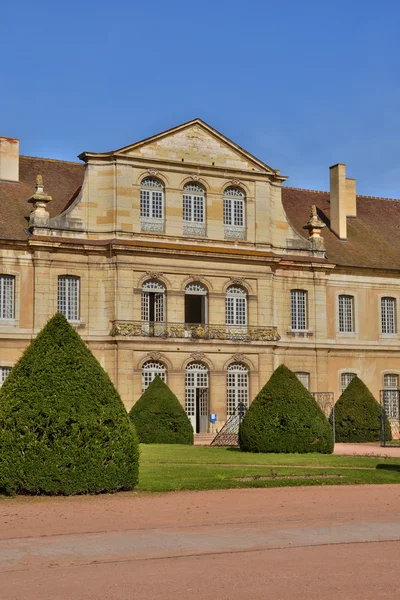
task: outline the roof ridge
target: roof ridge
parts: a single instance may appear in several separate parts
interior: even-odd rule
[[[363,194],[356,194],[357,199],[358,198],[364,198],[382,200],[386,200],[400,202],[400,198],[387,197],[375,196]],[[282,186],[282,189],[294,190],[311,192],[316,193],[320,193],[330,195],[330,191],[315,190],[306,188],[302,188],[289,186]]]
[[[20,155],[20,158],[24,158],[37,160],[41,160],[49,162],[65,163],[70,164],[85,166],[83,162],[73,161],[69,161],[61,159],[56,159],[43,157]]]
[[[330,192],[321,190],[310,189],[306,188],[302,188],[290,186],[281,186],[285,189],[289,189],[302,191],[306,191],[311,192],[328,194],[328,196]]]

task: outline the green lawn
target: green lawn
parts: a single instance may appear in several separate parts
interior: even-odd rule
[[[216,448],[196,446],[166,445],[154,445],[141,445],[140,472],[138,490],[143,491],[160,492],[180,490],[194,490],[260,487],[275,487],[301,485],[334,485],[396,483],[400,482],[400,459],[373,457],[339,456],[315,454],[257,454],[243,453],[235,448]]]

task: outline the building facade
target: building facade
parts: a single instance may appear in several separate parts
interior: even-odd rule
[[[344,164],[331,167],[329,193],[289,188],[280,174],[198,119],[108,154],[84,152],[77,163],[19,156],[18,140],[0,137],[0,377],[3,381],[29,342],[57,310],[65,314],[109,374],[129,410],[156,374],[162,377],[183,404],[197,432],[209,431],[209,413],[217,413],[217,427],[221,426],[240,400],[248,404],[279,365],[285,363],[311,392],[333,392],[337,398],[356,373],[378,398],[381,389],[398,390],[400,370],[399,338],[400,204],[395,200],[356,196],[355,181],[346,177]]]

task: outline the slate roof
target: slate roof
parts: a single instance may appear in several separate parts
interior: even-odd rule
[[[35,193],[36,176],[40,173],[43,177],[45,193],[52,196],[52,201],[48,203],[47,209],[52,217],[61,213],[71,199],[78,191],[82,184],[83,180],[85,165],[81,163],[70,162],[40,158],[20,156],[19,163],[19,183],[0,181],[0,239],[8,239],[23,240],[27,238],[24,228],[28,228],[29,220],[29,215],[32,209],[32,205],[26,201]]]
[[[329,262],[344,266],[390,269],[400,269],[400,200],[357,196],[357,218],[347,218],[347,241],[342,241],[329,229],[330,221],[329,192],[324,192],[300,189],[283,186],[282,191],[283,205],[289,221],[299,234],[307,239],[308,233],[303,227],[309,219],[311,205],[316,204],[320,219],[327,225],[322,231]],[[27,201],[35,191],[36,175],[43,175],[45,193],[53,197],[47,208],[51,217],[58,215],[69,205],[79,192],[83,182],[85,165],[81,163],[31,157],[20,156],[20,183],[0,182],[0,239],[17,240],[24,240],[28,238],[24,231],[28,226],[31,205]],[[307,257],[301,256],[302,261]]]
[[[339,265],[388,269],[400,269],[400,200],[363,196],[357,196],[357,218],[347,218],[347,241],[340,240],[329,228],[330,224],[330,212],[329,193],[287,187],[283,187],[282,196],[284,209],[291,224],[300,234],[307,237],[307,233],[303,228],[309,217],[311,205],[315,204],[320,218],[327,226],[321,231],[325,241],[328,261]]]

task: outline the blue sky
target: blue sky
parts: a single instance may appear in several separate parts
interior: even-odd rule
[[[348,176],[357,178],[358,193],[400,198],[400,1],[338,0],[329,3],[322,0],[241,1],[209,0],[190,2],[179,0],[137,2],[133,0],[64,2],[7,0],[0,9],[2,60],[0,66],[0,135],[20,137],[22,154],[74,160],[81,151],[106,151],[123,146],[198,116],[265,162],[289,177],[288,185],[316,189],[328,189],[328,166],[345,161]]]

